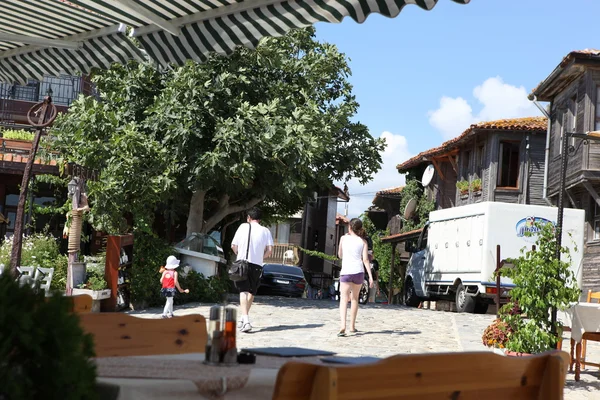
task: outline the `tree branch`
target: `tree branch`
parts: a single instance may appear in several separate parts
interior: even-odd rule
[[[221,208],[221,202],[226,195],[224,195],[221,199],[219,203],[219,208],[205,223],[202,232],[207,233],[211,229],[224,218],[229,215],[235,213],[244,211],[249,209],[253,207],[259,203],[264,199],[264,195],[257,198],[250,199],[245,203],[233,206],[227,203]],[[227,200],[230,198],[227,196]]]

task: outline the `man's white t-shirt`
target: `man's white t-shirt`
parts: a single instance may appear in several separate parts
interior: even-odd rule
[[[264,262],[263,259],[266,246],[273,246],[273,241],[271,233],[269,229],[260,225],[259,223],[253,222],[251,224],[251,234],[250,243],[247,260],[252,263],[262,266]],[[246,259],[246,254],[248,235],[248,231],[250,224],[244,223],[239,227],[234,236],[232,244],[238,246],[237,260]]]

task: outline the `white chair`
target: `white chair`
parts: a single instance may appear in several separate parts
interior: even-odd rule
[[[31,286],[34,282],[34,267],[21,266],[16,268],[19,274],[18,276],[18,280],[21,285],[26,284],[30,284]]]
[[[34,285],[39,285],[39,289],[44,290],[46,295],[49,294],[51,282],[53,277],[54,268],[46,268],[38,267],[35,271],[34,281]]]
[[[286,264],[286,260],[290,260],[292,263],[293,265],[294,258],[294,254],[293,250],[288,250],[284,252],[283,257],[283,264]]]

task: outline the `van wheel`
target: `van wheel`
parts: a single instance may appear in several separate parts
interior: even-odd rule
[[[474,313],[475,309],[476,302],[474,297],[467,294],[467,288],[460,282],[456,290],[456,295],[455,300],[457,312],[465,313]]]
[[[406,287],[405,288],[405,305],[412,307],[418,307],[421,301],[421,299],[416,295],[416,291],[412,279],[407,279],[405,283]]]
[[[368,281],[365,280],[362,285],[359,294],[359,299],[358,297],[359,304],[367,304],[368,302],[370,289],[369,286]]]
[[[486,314],[488,310],[490,304],[482,302],[477,302],[475,306],[474,311],[477,314]]]

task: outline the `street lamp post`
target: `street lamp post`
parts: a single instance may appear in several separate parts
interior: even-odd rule
[[[556,230],[556,243],[555,258],[560,261],[562,241],[562,233],[564,213],[564,200],[566,181],[566,175],[568,159],[568,153],[574,151],[573,147],[568,145],[569,138],[575,138],[582,139],[584,144],[588,144],[589,141],[600,141],[600,131],[591,131],[593,132],[581,133],[572,132],[563,134],[561,142],[561,153],[560,176],[559,189],[558,210]],[[557,331],[556,327],[557,311],[556,307],[552,307],[551,314],[551,325],[552,333],[556,335]]]

